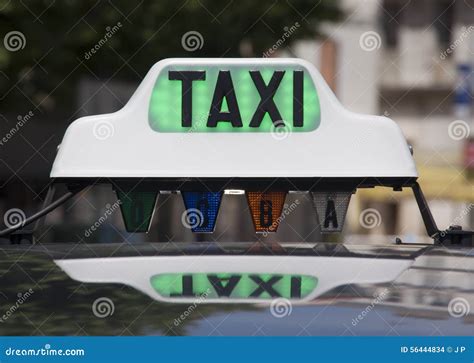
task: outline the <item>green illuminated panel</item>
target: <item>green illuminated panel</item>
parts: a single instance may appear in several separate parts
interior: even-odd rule
[[[294,132],[306,132],[314,130],[319,126],[321,114],[319,98],[315,86],[309,73],[304,67],[297,65],[224,65],[220,66],[204,65],[199,66],[169,65],[160,72],[153,89],[149,105],[149,123],[152,129],[158,132],[273,132],[275,128],[284,126]],[[276,84],[270,97],[262,97],[270,100],[275,106],[266,104],[269,108],[261,106],[262,88],[270,87],[272,79]],[[219,113],[214,122],[210,121],[211,110]],[[235,117],[233,122],[225,115],[231,111]],[[259,109],[261,114],[251,125]],[[223,76],[230,71],[230,81]],[[279,81],[272,78],[279,78],[280,73],[284,73]],[[281,116],[280,120],[276,123],[276,115]],[[272,112],[268,112],[270,107]]]
[[[180,298],[200,297],[212,299],[226,298],[233,299],[271,299],[280,297],[290,299],[297,299],[304,298],[310,294],[317,287],[318,279],[312,276],[306,275],[272,274],[255,274],[223,273],[198,273],[190,274],[168,273],[152,276],[150,280],[152,287],[162,296],[168,298]]]
[[[131,191],[129,192],[117,191],[117,196],[121,202],[120,206],[126,229],[129,232],[148,232],[154,210],[158,192],[150,191]]]

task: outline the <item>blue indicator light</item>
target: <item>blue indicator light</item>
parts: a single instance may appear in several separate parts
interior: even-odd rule
[[[185,227],[190,229],[196,233],[212,233],[214,230],[217,217],[222,197],[222,192],[182,192],[183,199],[186,210],[183,215],[182,222]]]

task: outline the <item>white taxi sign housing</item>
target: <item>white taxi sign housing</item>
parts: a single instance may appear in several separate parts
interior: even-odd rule
[[[474,233],[454,225],[440,232],[417,180],[418,176],[411,150],[398,126],[387,117],[357,114],[347,110],[341,105],[316,69],[309,63],[299,59],[204,59],[165,59],[154,65],[127,104],[117,112],[80,118],[69,126],[60,146],[50,175],[53,180],[48,190],[43,208],[19,224],[0,231],[0,236],[9,236],[12,243],[19,243],[24,235],[31,239],[31,232],[18,230],[40,219],[89,185],[110,184],[117,194],[126,230],[131,233],[148,233],[159,194],[180,191],[186,209],[181,223],[195,233],[213,233],[224,191],[233,189],[244,190],[256,233],[265,237],[270,233],[275,233],[283,220],[286,196],[291,192],[310,193],[318,218],[321,233],[341,233],[351,196],[358,188],[389,187],[396,191],[411,187],[427,233],[437,243],[472,246],[474,242]],[[52,201],[57,183],[65,185],[68,191],[59,198]],[[243,279],[252,280],[251,271],[244,271]],[[301,279],[312,282],[311,277],[301,275]],[[220,276],[211,276],[212,281],[220,280]]]
[[[51,173],[52,178],[224,178],[322,177],[335,178],[360,177],[417,178],[417,171],[405,139],[397,125],[390,118],[357,114],[347,110],[341,105],[316,69],[309,63],[299,59],[165,59],[153,66],[127,104],[117,112],[80,118],[70,125],[59,148]]]

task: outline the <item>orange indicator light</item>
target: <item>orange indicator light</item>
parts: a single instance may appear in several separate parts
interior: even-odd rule
[[[260,233],[271,232],[276,232],[281,219],[281,215],[283,208],[287,192],[273,191],[269,192],[248,192],[246,193],[249,206],[256,232]]]

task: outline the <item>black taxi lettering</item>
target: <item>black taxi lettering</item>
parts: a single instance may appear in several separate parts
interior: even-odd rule
[[[223,70],[219,71],[210,107],[206,126],[210,128],[216,128],[219,122],[226,122],[231,124],[235,128],[243,127],[243,122],[239,108],[238,101],[233,82],[231,72]],[[265,83],[260,71],[249,71],[250,77],[259,95],[260,99],[259,103],[250,120],[244,120],[253,128],[259,128],[264,117],[267,113],[275,127],[283,127],[285,125],[280,112],[274,100],[275,95],[286,72],[284,71],[274,71],[269,83]],[[192,127],[193,82],[206,81],[206,71],[168,71],[168,80],[181,82],[181,127]],[[304,121],[303,102],[304,96],[303,86],[304,78],[303,71],[293,71],[293,127],[304,127]],[[221,110],[225,100],[227,107],[227,111]]]

